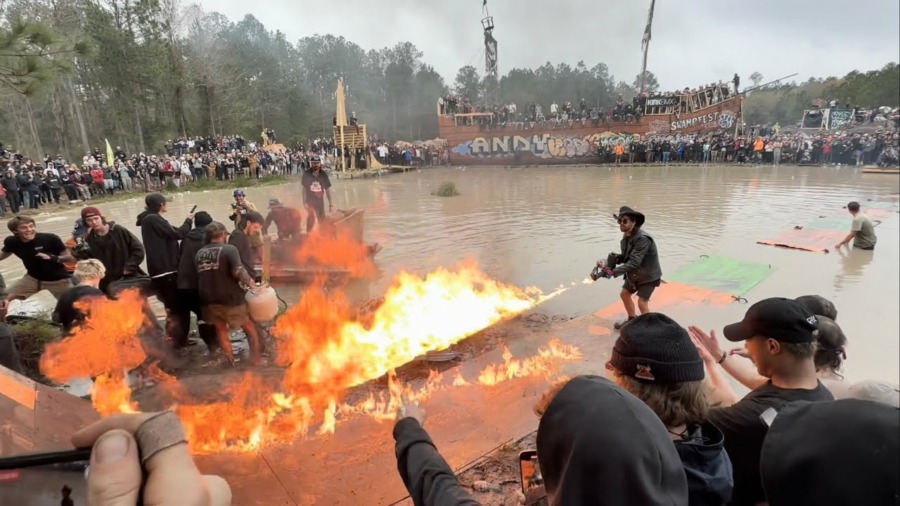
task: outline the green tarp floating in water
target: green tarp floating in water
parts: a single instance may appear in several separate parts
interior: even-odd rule
[[[755,286],[764,280],[773,270],[769,265],[717,256],[701,257],[701,259],[681,269],[671,276],[665,276],[666,280],[705,288],[737,296],[742,296]]]

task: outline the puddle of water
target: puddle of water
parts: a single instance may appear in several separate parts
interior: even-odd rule
[[[561,284],[584,279],[597,259],[618,248],[619,232],[611,214],[624,204],[647,214],[645,229],[657,239],[664,273],[671,273],[704,255],[718,255],[773,265],[775,272],[745,295],[751,303],[766,297],[819,294],[833,300],[839,310],[839,321],[849,338],[847,370],[848,379],[877,378],[896,382],[900,369],[900,312],[900,232],[896,213],[877,228],[878,247],[874,254],[857,251],[845,255],[802,252],[755,244],[758,239],[768,238],[823,215],[843,216],[842,206],[851,200],[865,201],[898,192],[900,181],[894,176],[864,175],[854,168],[784,167],[587,167],[481,168],[477,167],[432,169],[368,180],[335,180],[333,191],[338,208],[366,208],[366,239],[385,245],[376,262],[385,273],[380,279],[350,287],[353,299],[381,296],[393,276],[402,269],[422,273],[474,257],[491,276],[518,285],[534,285],[548,291]],[[590,313],[618,300],[619,283],[601,280],[591,285],[579,285],[541,307],[543,311],[571,315]],[[166,217],[176,226],[194,204],[226,223],[232,192],[222,190],[176,194]],[[741,318],[747,306],[735,304],[724,308],[688,307],[674,309],[669,313],[684,325],[695,324],[714,329]],[[269,197],[299,207],[299,182],[281,186],[247,189],[248,198],[264,211]],[[140,236],[134,220],[143,207],[143,197],[99,206],[108,218],[117,220]],[[74,209],[63,216],[38,218],[38,229],[67,237],[79,210]],[[430,195],[442,181],[453,181],[462,195],[444,199]],[[0,265],[8,283],[22,275],[21,262],[11,257]],[[280,295],[291,302],[299,294],[297,287],[280,286]]]

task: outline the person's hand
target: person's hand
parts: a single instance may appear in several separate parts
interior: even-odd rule
[[[734,348],[736,349],[729,350],[728,355],[731,356],[739,356],[747,359],[751,359],[751,358],[746,348]]]
[[[186,220],[193,221],[195,214],[196,213],[189,213]]]
[[[418,421],[419,424],[423,426],[426,416],[426,412],[419,405],[417,401],[412,402],[406,402],[397,409],[396,420],[399,421],[405,418],[412,418]]]
[[[606,264],[605,260],[600,259],[602,260],[597,260],[597,266],[598,266],[602,269],[606,268]]]
[[[231,491],[227,482],[219,476],[202,476],[194,463],[186,444],[176,444],[160,451],[147,460],[142,470],[138,445],[133,435],[142,423],[155,415],[155,412],[123,415],[113,415],[76,432],[72,437],[72,443],[79,448],[92,447],[87,483],[88,493],[87,503],[93,506],[133,506],[137,504],[142,485],[142,471],[146,472],[146,480],[143,484],[143,504],[147,506],[227,506],[231,504]]]
[[[705,352],[710,358],[712,362],[717,363],[721,358],[723,353],[717,337],[715,331],[712,331],[708,334],[697,326],[690,326],[689,331],[692,340],[701,352],[701,357],[707,360],[703,353]]]
[[[603,273],[606,277],[611,278],[615,277],[614,276],[614,270],[608,267],[604,267],[603,269]]]
[[[51,256],[45,253],[38,253],[35,255],[39,258],[46,260],[51,260]]]

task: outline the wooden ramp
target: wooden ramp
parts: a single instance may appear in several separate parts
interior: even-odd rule
[[[70,438],[75,431],[99,419],[99,416],[88,401],[34,381],[27,377],[0,366],[0,411],[3,421],[0,427],[0,454],[5,455],[30,452],[71,449]]]

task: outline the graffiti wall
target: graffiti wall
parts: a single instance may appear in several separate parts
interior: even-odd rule
[[[438,116],[441,138],[446,140],[450,147],[450,163],[464,165],[531,165],[578,163],[595,163],[598,159],[598,150],[602,147],[642,140],[646,136],[665,138],[678,138],[692,136],[703,133],[733,130],[738,123],[741,99],[736,97],[692,113],[651,115],[641,117],[636,121],[607,124],[599,127],[575,121],[566,128],[543,128],[534,124],[509,124],[490,129],[471,123],[458,123],[451,114]]]
[[[543,132],[538,134],[526,135],[479,136],[459,143],[451,147],[451,153],[456,156],[480,158],[521,158],[551,161],[575,161],[580,158],[596,158],[599,147],[641,140],[639,134],[596,133],[582,136],[563,133],[556,134]]]

